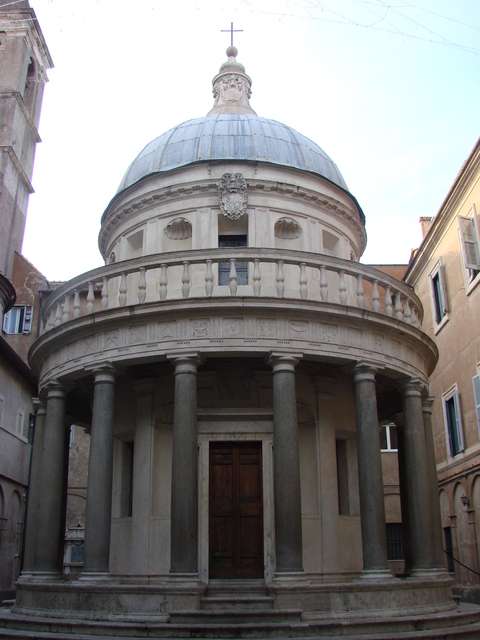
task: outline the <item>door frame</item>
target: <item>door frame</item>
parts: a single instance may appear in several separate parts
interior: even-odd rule
[[[263,523],[264,557],[264,580],[266,584],[271,583],[274,576],[274,537],[273,454],[273,418],[272,411],[254,409],[250,418],[248,409],[231,415],[232,410],[223,410],[199,411],[198,420],[199,476],[199,578],[203,583],[208,584],[209,575],[209,464],[210,442],[223,441],[228,442],[256,441],[262,443]]]

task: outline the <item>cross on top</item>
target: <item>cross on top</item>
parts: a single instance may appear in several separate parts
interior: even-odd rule
[[[233,21],[231,24],[231,28],[228,30],[221,30],[221,32],[230,32],[231,36],[231,46],[233,46],[233,34],[236,32],[243,32],[243,30],[234,30],[233,27]]]

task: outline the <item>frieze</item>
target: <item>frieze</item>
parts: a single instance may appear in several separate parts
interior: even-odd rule
[[[120,345],[119,338],[119,332],[120,331],[116,330],[114,331],[108,332],[104,334],[104,348],[107,349],[111,349],[116,348]]]
[[[306,339],[309,326],[309,323],[304,321],[296,321],[290,320],[289,325],[289,330],[290,336],[299,339]]]

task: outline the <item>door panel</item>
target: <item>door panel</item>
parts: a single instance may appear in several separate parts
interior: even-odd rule
[[[210,578],[263,578],[263,511],[261,442],[233,443],[210,443],[210,489],[209,510]]]

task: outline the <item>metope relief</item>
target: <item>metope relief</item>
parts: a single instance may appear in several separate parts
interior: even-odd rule
[[[147,337],[147,325],[141,325],[134,327],[129,327],[128,334],[128,344],[131,345],[140,344],[145,342]]]
[[[309,324],[305,321],[297,321],[289,320],[289,329],[290,337],[298,339],[307,339],[307,333]]]
[[[273,338],[277,337],[277,325],[275,319],[257,319],[257,336],[261,338]]]
[[[210,319],[198,319],[190,321],[191,336],[194,338],[205,338],[210,337]]]
[[[329,344],[334,344],[338,343],[338,329],[336,325],[322,324],[321,327],[321,342]]]
[[[225,337],[232,338],[239,337],[243,335],[244,331],[244,324],[243,318],[227,318],[223,320],[223,333]]]
[[[158,339],[162,341],[169,340],[177,340],[177,326],[176,322],[163,322],[158,324]]]
[[[220,184],[218,188],[219,199],[219,203],[222,214],[231,220],[236,220],[246,213],[247,206],[247,186],[244,178],[241,173],[227,173],[222,176]]]

